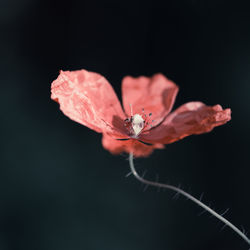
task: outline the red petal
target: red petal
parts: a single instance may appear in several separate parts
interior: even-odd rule
[[[124,129],[123,122],[125,116],[118,99],[112,87],[106,79],[99,74],[82,70],[77,71],[61,71],[57,79],[52,83],[51,90],[51,98],[59,103],[63,113],[71,119],[92,129],[98,132],[109,132],[114,134],[115,130],[118,134],[123,133]]]
[[[103,134],[102,143],[104,148],[109,151],[113,154],[120,154],[124,152],[128,153],[133,152],[134,156],[137,157],[144,157],[148,156],[152,153],[155,148],[164,148],[163,144],[146,145],[134,139],[124,140],[118,140],[114,139],[108,135],[107,134]]]
[[[210,132],[214,127],[222,125],[229,121],[231,118],[231,109],[225,109],[224,111],[220,105],[211,106],[207,106],[200,102],[191,102],[183,105],[176,110],[167,117],[163,123],[158,127],[152,129],[146,134],[141,136],[141,140],[151,143],[160,143],[167,144],[183,138],[190,135],[195,134],[199,134],[203,133]]]
[[[157,74],[151,77],[142,77],[135,78],[128,76],[123,79],[122,84],[122,91],[123,105],[126,113],[129,117],[131,115],[130,106],[131,103],[134,114],[141,113],[143,108],[144,108],[146,114],[152,113],[152,119],[155,120],[154,126],[155,126],[164,119],[166,115],[170,112],[174,103],[178,90],[177,85],[171,81],[161,74]]]

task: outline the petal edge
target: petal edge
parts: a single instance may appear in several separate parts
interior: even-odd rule
[[[224,111],[220,105],[208,106],[200,102],[191,102],[183,105],[176,110],[168,116],[164,122],[158,127],[151,130],[146,134],[142,135],[142,139],[148,142],[155,143],[159,143],[168,144],[184,138],[190,135],[196,134],[200,134],[210,132],[214,128],[218,126],[223,125],[231,119],[231,109],[225,109]]]
[[[99,74],[93,72],[89,72],[85,70],[79,70],[77,71],[61,71],[57,79],[52,82],[51,89],[51,98],[60,104],[60,108],[65,115],[69,117],[69,118],[98,132],[108,132],[112,133],[116,130],[122,133],[122,127],[116,127],[112,124],[114,117],[119,117],[123,120],[125,116],[118,99],[112,87],[106,79]]]

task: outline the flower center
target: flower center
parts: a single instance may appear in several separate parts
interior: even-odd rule
[[[136,113],[133,117],[132,115],[131,122],[132,127],[134,134],[134,136],[137,137],[140,133],[143,130],[145,121],[144,120],[141,115],[137,114]]]
[[[147,115],[144,110],[144,108],[142,108],[142,113],[140,114],[136,113],[138,114],[133,115],[132,109],[132,105],[130,105],[131,109],[131,116],[125,119],[124,122],[124,126],[126,127],[128,131],[128,135],[132,138],[138,138],[139,134],[140,134],[144,131],[152,128],[154,120],[151,119],[152,113],[150,113]]]

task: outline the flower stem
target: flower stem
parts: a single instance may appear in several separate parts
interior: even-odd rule
[[[133,157],[133,153],[129,153],[129,162],[131,171],[135,178],[141,182],[147,185],[163,188],[172,190],[180,194],[181,194],[201,207],[214,216],[222,222],[227,226],[229,227],[235,232],[250,245],[250,239],[240,230],[229,221],[206,205],[199,200],[183,190],[175,186],[156,182],[147,180],[140,176],[137,172],[134,166]]]

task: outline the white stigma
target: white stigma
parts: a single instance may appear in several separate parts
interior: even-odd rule
[[[137,137],[140,133],[144,127],[144,120],[141,115],[137,114],[135,114],[132,118],[132,127],[134,132],[134,136]]]

